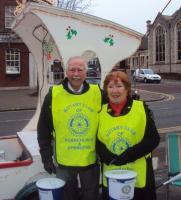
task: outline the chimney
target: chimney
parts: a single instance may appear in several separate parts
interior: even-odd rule
[[[150,30],[151,26],[151,21],[149,20],[146,21],[147,27],[147,34]]]

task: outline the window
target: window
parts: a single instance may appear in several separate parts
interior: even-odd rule
[[[136,57],[134,57],[133,60],[133,66],[137,66],[138,64]]]
[[[20,53],[18,49],[7,49],[6,52],[6,74],[20,74]]]
[[[136,57],[136,61],[135,61],[137,66],[139,66],[139,61],[138,57]]]
[[[142,70],[140,70],[140,74],[144,74],[144,71]]]
[[[178,52],[178,60],[181,60],[181,20],[177,25],[177,37],[178,39],[177,38]]]
[[[94,67],[97,63],[97,60],[95,59],[93,59],[89,61],[88,64],[89,65],[94,65]]]
[[[12,28],[12,23],[14,19],[15,15],[14,16],[15,6],[6,6],[5,9],[5,28]]]
[[[141,66],[144,66],[144,56],[141,56]]]
[[[156,61],[159,62],[165,61],[165,32],[161,26],[159,26],[158,28],[157,26],[156,33]]]

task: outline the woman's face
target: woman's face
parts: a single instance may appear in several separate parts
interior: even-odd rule
[[[126,89],[124,84],[123,83],[120,79],[116,80],[116,81],[114,80],[110,81],[107,86],[107,92],[109,99],[112,103],[118,104],[122,101],[127,97],[128,90]]]

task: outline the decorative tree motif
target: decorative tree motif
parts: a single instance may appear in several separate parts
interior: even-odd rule
[[[76,30],[71,28],[71,26],[69,26],[66,28],[67,34],[66,35],[67,39],[72,39],[72,37],[77,35],[77,31]]]
[[[110,34],[109,35],[109,36],[104,38],[104,42],[108,44],[109,46],[113,46],[114,44],[114,40],[113,39],[114,35]]]
[[[52,58],[52,54],[51,54],[53,51],[53,43],[52,42],[48,42],[45,40],[43,40],[42,46],[45,56],[46,54],[47,60],[51,60]]]

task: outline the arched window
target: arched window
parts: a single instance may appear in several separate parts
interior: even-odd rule
[[[177,41],[178,53],[178,60],[181,60],[181,20],[177,25],[177,39],[178,37]]]
[[[160,26],[156,28],[156,61],[158,62],[162,61],[161,62],[165,61],[165,33],[164,29]]]

